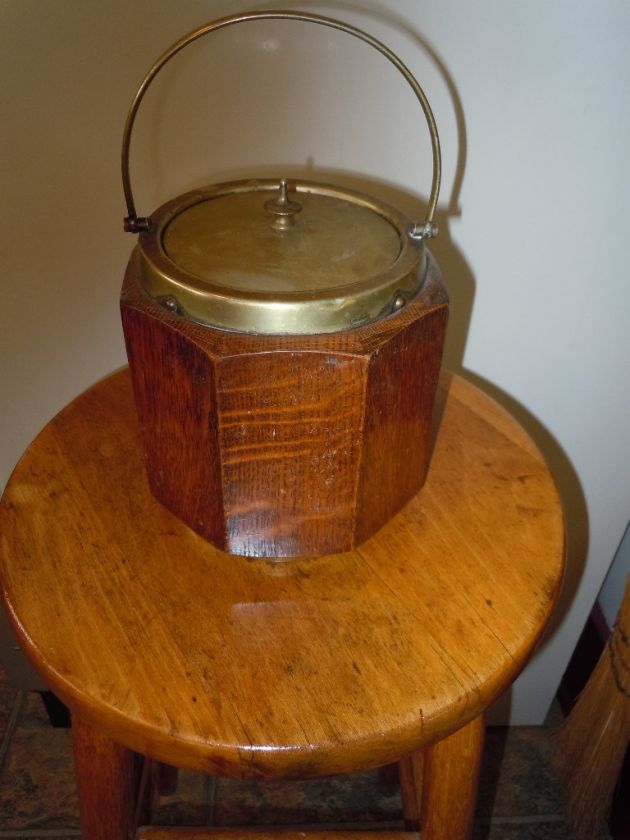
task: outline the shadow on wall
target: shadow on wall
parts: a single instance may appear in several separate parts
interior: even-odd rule
[[[463,105],[456,86],[447,66],[431,43],[406,20],[374,4],[344,2],[330,3],[331,13],[356,12],[397,29],[412,39],[431,60],[442,78],[450,97],[457,129],[457,157],[451,191],[446,204],[442,201],[437,216],[441,234],[429,244],[445,278],[450,298],[449,327],[444,357],[444,365],[472,382],[506,408],[525,428],[544,456],[554,476],[564,507],[566,520],[567,560],[565,579],[559,602],[547,633],[547,639],[562,622],[573,601],[584,570],[589,542],[589,523],[585,496],[575,468],[563,448],[546,427],[523,405],[511,395],[479,375],[464,368],[463,361],[472,312],[476,282],[469,265],[451,238],[448,220],[461,216],[459,198],[464,178],[467,154],[467,136]],[[380,196],[415,217],[409,196],[397,195],[393,192]],[[301,2],[300,7],[308,8],[309,3]]]
[[[444,365],[475,384],[508,410],[525,428],[544,456],[554,476],[564,507],[566,519],[567,561],[565,580],[558,605],[546,634],[548,639],[563,621],[573,601],[584,570],[589,540],[589,524],[585,496],[574,466],[560,444],[545,426],[527,408],[511,395],[486,379],[464,367],[463,362],[473,307],[476,283],[474,275],[465,258],[451,238],[449,221],[461,215],[459,197],[465,174],[467,151],[467,135],[463,106],[455,83],[445,63],[434,48],[420,32],[409,26],[409,22],[373,5],[338,2],[330,4],[331,14],[353,11],[387,24],[411,37],[430,59],[439,72],[449,93],[457,130],[457,148],[456,167],[450,194],[445,202],[443,196],[436,218],[440,228],[440,235],[429,245],[443,273],[450,295],[449,327],[444,358]],[[384,200],[397,206],[416,219],[419,212],[414,198],[388,185],[372,184],[365,186],[366,191],[374,191]],[[498,717],[503,718],[509,711],[510,701],[509,692],[500,700],[502,710]],[[303,9],[310,4],[301,3]]]
[[[462,215],[459,198],[465,174],[467,151],[467,134],[463,106],[455,83],[446,64],[428,40],[406,20],[374,4],[346,2],[341,1],[328,4],[327,14],[342,17],[349,12],[387,25],[411,38],[430,59],[442,78],[450,98],[457,131],[457,150],[455,170],[449,197],[442,196],[436,216],[440,235],[430,242],[430,248],[437,260],[448,288],[450,299],[449,327],[444,356],[444,365],[477,385],[504,407],[522,424],[541,451],[553,473],[565,510],[567,534],[567,563],[565,579],[559,603],[547,633],[547,639],[562,622],[574,599],[585,565],[589,539],[588,513],[583,489],[571,460],[553,435],[527,408],[511,395],[483,377],[465,368],[463,362],[473,307],[476,283],[474,275],[464,256],[451,238],[449,221]],[[288,174],[339,184],[374,195],[402,210],[414,219],[423,219],[427,202],[418,203],[418,197],[388,183],[339,171],[318,169],[312,160],[309,165]],[[305,10],[316,5],[319,12],[323,4],[303,2],[285,2],[285,7]],[[277,176],[276,169],[256,175]],[[230,177],[243,177],[243,173],[230,172]],[[509,697],[502,701],[509,705]]]

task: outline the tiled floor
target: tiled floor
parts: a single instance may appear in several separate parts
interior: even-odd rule
[[[281,826],[310,825],[351,828],[402,828],[400,794],[395,784],[385,791],[373,772],[312,782],[259,785],[181,773],[177,794],[160,799],[152,822],[159,824],[177,824],[230,826],[260,824]],[[51,728],[38,693],[16,693],[0,679],[0,838],[18,838],[67,840],[80,837],[76,793],[73,780],[70,731]],[[563,821],[559,789],[548,762],[550,729],[533,728],[491,729],[488,733],[474,840],[571,840],[571,835]]]

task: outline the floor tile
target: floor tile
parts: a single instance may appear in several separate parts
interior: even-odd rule
[[[495,823],[488,825],[476,825],[473,834],[472,840],[572,840],[573,836],[572,832],[564,822],[560,821],[553,822],[546,821],[544,822],[524,822],[508,824],[500,823]],[[609,840],[610,835],[605,834],[600,837],[594,837],[589,840]]]
[[[5,760],[0,777],[0,830],[32,829],[54,829],[67,830],[77,828],[79,824],[77,799],[73,771],[70,730],[51,728],[39,694],[30,692],[26,696]]]
[[[570,835],[564,823],[529,823],[507,824],[498,823],[482,825],[476,824],[472,840],[570,840]]]
[[[482,818],[521,817],[545,817],[562,815],[561,789],[549,762],[550,730],[543,727],[498,727],[487,730],[484,758],[480,782],[477,815]]]
[[[376,771],[370,771],[350,776],[338,776],[305,782],[293,782],[251,783],[222,779],[217,780],[214,816],[214,824],[222,826],[259,824],[288,825],[322,823],[377,822],[395,822],[401,820],[401,803],[399,790],[381,792]]]

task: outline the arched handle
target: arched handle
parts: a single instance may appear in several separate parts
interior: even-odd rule
[[[414,238],[420,240],[434,236],[437,232],[437,227],[433,222],[439,191],[441,172],[441,159],[439,139],[434,117],[425,93],[404,63],[388,48],[374,37],[355,27],[332,18],[293,11],[266,10],[258,12],[248,12],[223,18],[204,25],[191,32],[172,45],[153,65],[142,82],[131,105],[124,129],[122,149],[122,179],[128,214],[124,221],[124,229],[129,232],[139,233],[150,229],[150,219],[146,217],[137,217],[129,173],[129,152],[131,135],[138,109],[150,84],[165,64],[186,46],[205,35],[238,23],[263,20],[288,20],[301,21],[326,26],[347,33],[372,46],[390,61],[404,77],[414,92],[424,112],[430,135],[433,158],[433,175],[426,220],[416,224],[410,234]]]

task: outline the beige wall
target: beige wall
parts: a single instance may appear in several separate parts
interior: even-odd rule
[[[629,445],[628,309],[630,302],[626,246],[630,217],[628,183],[630,6],[621,2],[469,3],[464,0],[292,3],[286,5],[334,14],[363,27],[393,46],[421,79],[431,99],[442,135],[445,178],[440,208],[441,235],[434,248],[451,288],[453,313],[446,359],[511,406],[537,439],[555,469],[569,516],[570,570],[556,627],[511,696],[513,721],[540,722],[625,527],[630,496]],[[206,20],[253,4],[237,2],[142,0],[6,0],[0,4],[2,239],[0,482],[4,482],[23,449],[46,421],[84,387],[125,361],[116,299],[132,238],[122,232],[123,205],[118,172],[121,129],[131,95],[151,61],[175,38]],[[134,145],[133,175],[143,212],[187,188],[238,174],[309,172],[310,177],[356,183],[415,212],[416,196],[426,197],[430,178],[429,147],[421,115],[404,85],[376,54],[338,34],[293,24],[238,28],[192,48],[175,61],[147,101]]]

